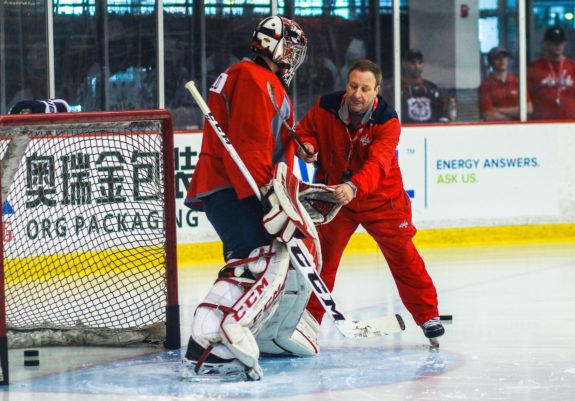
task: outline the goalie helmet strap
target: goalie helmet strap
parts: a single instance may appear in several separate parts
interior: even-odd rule
[[[257,262],[261,259],[264,258],[268,259],[272,257],[273,253],[268,251],[266,252],[264,247],[258,249],[258,253],[257,256],[250,257],[242,259],[232,260],[228,263],[220,270],[219,274],[219,278],[240,277],[245,278],[249,278],[255,280],[257,280],[253,273],[250,269],[250,264]]]
[[[253,281],[255,281],[255,278],[249,277],[239,277],[243,279],[248,279],[251,281],[241,281],[236,278],[235,278],[231,272],[229,277],[221,277],[216,280],[216,282],[223,281],[228,282],[239,287],[241,287],[247,289],[252,287],[253,285]]]

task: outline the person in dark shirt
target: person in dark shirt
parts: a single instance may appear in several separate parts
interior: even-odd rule
[[[410,49],[405,56],[402,63],[403,69],[401,90],[402,106],[401,111],[402,123],[422,123],[447,122],[446,109],[444,100],[440,91],[436,84],[423,78],[424,61],[422,52],[417,49]]]

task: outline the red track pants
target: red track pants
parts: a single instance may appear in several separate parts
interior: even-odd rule
[[[343,252],[350,238],[360,224],[374,238],[386,260],[396,284],[401,300],[416,322],[419,325],[434,317],[439,316],[436,290],[432,280],[427,271],[424,262],[414,245],[412,239],[416,232],[411,220],[411,205],[407,194],[403,193],[397,199],[387,200],[383,206],[373,210],[359,212],[343,207],[335,218],[328,224],[318,227],[322,253],[323,265],[320,275],[330,291],[333,290],[336,275]],[[313,293],[307,308],[320,323],[325,311]]]

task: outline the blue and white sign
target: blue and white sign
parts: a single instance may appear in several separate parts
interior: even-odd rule
[[[559,168],[557,135],[552,131],[545,135],[531,135],[527,125],[519,129],[513,125],[471,125],[467,126],[440,126],[415,129],[404,128],[398,150],[399,162],[403,174],[405,186],[413,189],[414,214],[417,221],[432,221],[452,219],[488,219],[527,216],[556,216],[559,212],[557,172]]]

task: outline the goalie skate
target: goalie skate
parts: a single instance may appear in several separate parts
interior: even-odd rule
[[[183,381],[212,383],[225,382],[252,381],[259,381],[263,376],[263,370],[258,366],[254,368],[248,368],[243,364],[236,360],[230,362],[218,364],[219,363],[204,363],[198,373],[196,371],[197,362],[183,358],[181,361],[180,372],[180,376]]]

